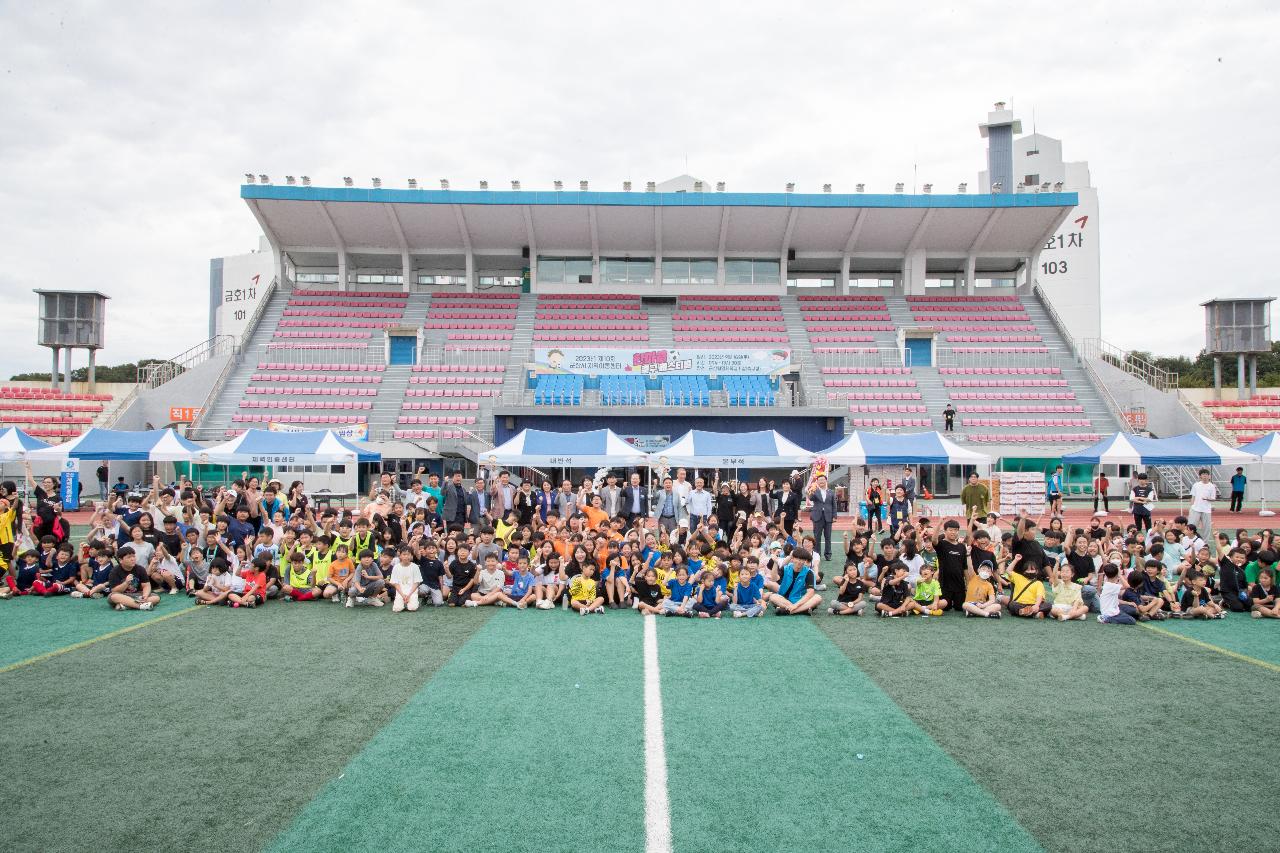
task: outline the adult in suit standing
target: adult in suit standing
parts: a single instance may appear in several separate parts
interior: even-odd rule
[[[441,513],[445,526],[460,525],[466,526],[469,504],[468,493],[464,486],[461,472],[454,472],[449,483],[442,488],[443,502]]]
[[[490,511],[493,505],[490,495],[482,478],[476,478],[475,483],[475,488],[468,492],[468,497],[470,521],[474,527],[489,523]]]
[[[515,507],[516,488],[510,481],[510,473],[503,470],[489,488],[489,504],[492,509],[491,514],[494,519],[503,518]]]
[[[628,524],[632,524],[637,517],[647,518],[649,513],[649,489],[641,483],[640,473],[632,473],[628,485],[622,488],[620,495],[620,509],[615,515],[622,515],[626,517]]]
[[[836,503],[834,490],[829,487],[827,477],[821,474],[814,481],[810,488],[811,505],[810,510],[810,519],[815,539],[815,551],[821,551],[825,560],[831,560],[831,544],[832,529],[836,514]]]
[[[617,476],[611,473],[606,476],[606,484],[600,489],[601,507],[611,519],[624,513],[621,508],[621,495],[622,491],[617,484]]]
[[[555,502],[556,512],[562,521],[566,521],[577,512],[578,502],[570,480],[565,479],[560,490],[556,493]]]
[[[783,480],[777,499],[776,513],[785,531],[790,535],[798,517],[801,505],[799,494],[793,491],[789,480]]]

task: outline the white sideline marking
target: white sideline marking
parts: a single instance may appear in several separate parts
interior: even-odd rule
[[[644,618],[644,646],[645,757],[646,776],[645,799],[646,853],[668,853],[672,850],[662,705],[656,629],[656,617],[647,614]]]

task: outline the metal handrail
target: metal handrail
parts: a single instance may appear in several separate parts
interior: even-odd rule
[[[1216,440],[1229,446],[1237,445],[1236,439],[1214,418],[1210,415],[1199,405],[1190,399],[1180,388],[1176,393],[1178,401],[1184,410],[1188,412],[1207,433]]]
[[[1033,293],[1055,328],[1074,356],[1079,356],[1079,352],[1074,338],[1067,329],[1066,325],[1039,284],[1035,283],[1032,288]]]
[[[1180,379],[1179,374],[1162,369],[1129,351],[1124,350],[1099,338],[1088,338],[1081,341],[1081,356],[1099,358],[1140,379],[1158,390],[1166,392],[1179,389]]]
[[[225,386],[236,367],[240,364],[244,356],[244,348],[237,347],[218,376],[205,400],[205,404],[188,428],[188,434],[194,434],[205,425],[204,421],[213,407],[213,403],[219,399]],[[253,313],[246,324],[244,335],[246,340],[256,329],[267,306],[270,302],[279,283],[279,278],[273,278],[264,290]]]
[[[184,372],[211,358],[229,352],[234,352],[236,346],[235,337],[231,335],[217,335],[169,359],[139,367],[137,371],[137,383],[148,388],[156,388],[175,378]]]
[[[1123,409],[1115,399],[1106,384],[1096,372],[1088,358],[1080,358],[1081,365],[1095,387],[1103,401],[1119,424],[1121,431],[1128,433],[1135,433],[1134,429]]]

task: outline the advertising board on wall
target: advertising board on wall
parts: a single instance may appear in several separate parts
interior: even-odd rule
[[[540,373],[617,375],[632,374],[647,376],[672,375],[754,375],[767,376],[784,374],[791,370],[791,351],[786,348],[760,349],[694,349],[678,348],[664,349],[642,348],[625,349],[588,347],[536,347],[534,351],[533,372]]]

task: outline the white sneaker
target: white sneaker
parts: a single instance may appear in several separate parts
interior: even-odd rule
[[[354,608],[356,598],[353,596],[348,596],[345,602],[345,607],[350,608]]]
[[[743,616],[744,614],[740,611],[733,611],[732,614],[733,618],[739,618]]]
[[[526,607],[525,603],[521,602],[516,604],[516,608],[520,610],[522,610],[526,609]]]
[[[70,598],[84,598],[84,593],[78,590],[75,590],[70,593]]]
[[[578,611],[580,615],[580,616],[584,616],[587,614],[588,610],[587,608],[583,608]]]
[[[171,595],[177,594],[178,590],[176,587],[168,590],[168,594]]]
[[[117,611],[123,611],[126,609],[124,605],[120,604],[116,604],[113,609]]]
[[[149,611],[153,609],[153,605],[150,601],[145,601],[140,604],[138,609],[144,611]]]
[[[595,614],[596,613],[603,614],[605,613],[605,609],[603,606],[599,606],[594,609]]]
[[[376,607],[381,607],[385,605],[385,601],[383,599],[374,597],[376,598],[371,599],[371,604]]]
[[[464,602],[464,606],[469,607],[477,607],[478,603],[473,600],[468,600]]]

